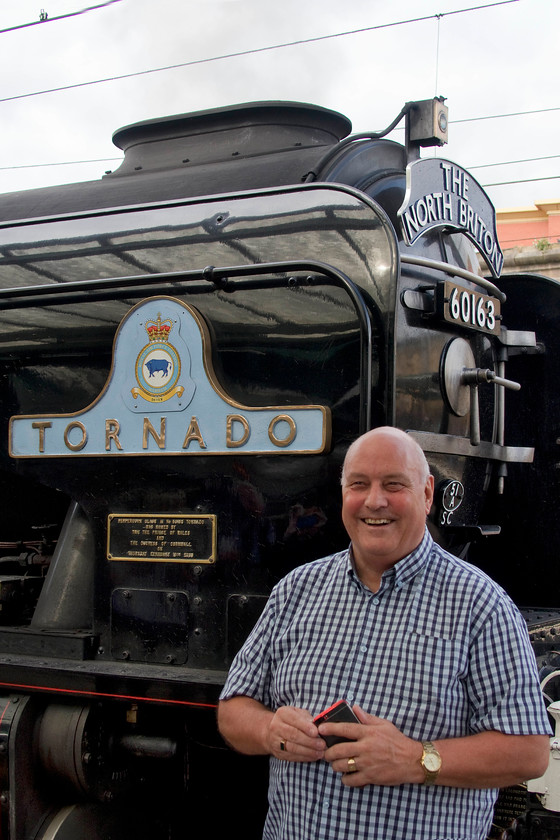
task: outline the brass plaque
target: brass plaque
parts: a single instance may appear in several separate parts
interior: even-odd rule
[[[117,514],[110,514],[108,518],[107,541],[107,560],[185,563],[214,563],[216,558],[216,515],[211,515]]]

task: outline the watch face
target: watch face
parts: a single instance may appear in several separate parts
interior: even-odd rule
[[[423,761],[424,767],[430,772],[436,772],[440,769],[441,763],[441,757],[437,754],[429,752],[425,754]]]

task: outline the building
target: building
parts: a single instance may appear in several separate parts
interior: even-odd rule
[[[498,210],[496,215],[498,239],[504,254],[504,262],[503,273],[518,272],[534,272],[560,280],[560,200],[540,202],[531,207]]]

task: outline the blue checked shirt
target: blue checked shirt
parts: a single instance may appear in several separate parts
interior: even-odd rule
[[[313,716],[343,697],[372,714],[389,720],[414,740],[434,740],[496,730],[509,734],[551,734],[538,680],[536,664],[523,619],[507,595],[481,571],[441,549],[426,531],[421,546],[384,574],[379,592],[373,593],[361,583],[354,571],[350,549],[297,568],[276,586],[259,621],[233,663],[221,697],[250,696],[274,710],[286,704],[309,710]],[[263,836],[267,840],[407,840],[484,840],[489,830],[497,791],[418,785],[345,787],[327,762],[293,763],[270,758],[269,810]]]

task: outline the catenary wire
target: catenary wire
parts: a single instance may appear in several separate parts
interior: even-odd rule
[[[553,180],[560,180],[560,175],[556,176],[546,176],[538,178],[532,178],[499,182],[484,184],[481,186],[488,187],[492,187],[503,186],[522,183],[526,183],[546,181]]]
[[[98,80],[0,99],[0,102],[90,85],[171,69],[276,49],[376,30],[436,19],[439,25],[442,17],[470,12],[508,4],[520,0],[500,0],[498,2],[415,18],[322,36],[261,48],[198,60],[181,64],[159,68]],[[106,2],[68,13],[0,30],[0,34],[18,29],[79,15],[111,5],[122,0],[106,0]],[[459,124],[485,120],[545,113],[560,110],[560,108],[549,108],[530,111],[488,115],[454,120],[450,120],[450,124]],[[83,161],[67,161],[50,163],[0,167],[0,171],[41,167],[76,165],[100,162],[117,162],[121,158],[103,158]],[[548,176],[540,178],[522,179],[486,184],[482,186],[498,186],[536,181],[553,180],[560,176]],[[511,161],[493,164],[484,164],[469,167],[471,170],[481,168],[550,159],[560,156],[549,156],[518,161]]]
[[[0,167],[0,171],[7,171],[23,169],[40,168],[44,168],[61,166],[84,165],[92,163],[100,163],[121,161],[123,157],[114,157],[110,158],[90,159],[81,160],[67,161],[51,162],[47,163],[25,164]]]
[[[5,28],[0,30],[0,34],[8,33],[33,26],[42,25],[64,19],[73,17],[87,13],[91,11],[95,11],[118,2],[122,2],[122,0],[105,0],[105,2],[79,10],[72,12],[66,13],[52,17],[43,17],[38,20]]]
[[[506,161],[483,164],[468,166],[466,168],[471,171],[476,169],[487,168],[491,168],[501,166],[512,165],[535,162],[560,158],[560,155],[549,155],[539,157],[524,159],[520,159],[512,161]]]
[[[250,55],[342,37],[437,19],[443,16],[449,16],[473,12],[513,3],[520,2],[520,0],[497,0],[497,2],[437,14],[433,14],[385,24],[380,24],[332,34],[296,40],[289,42],[204,58],[198,59],[157,68],[134,72],[78,83],[0,98],[0,103],[69,90],[151,74],[164,71],[198,65]]]

